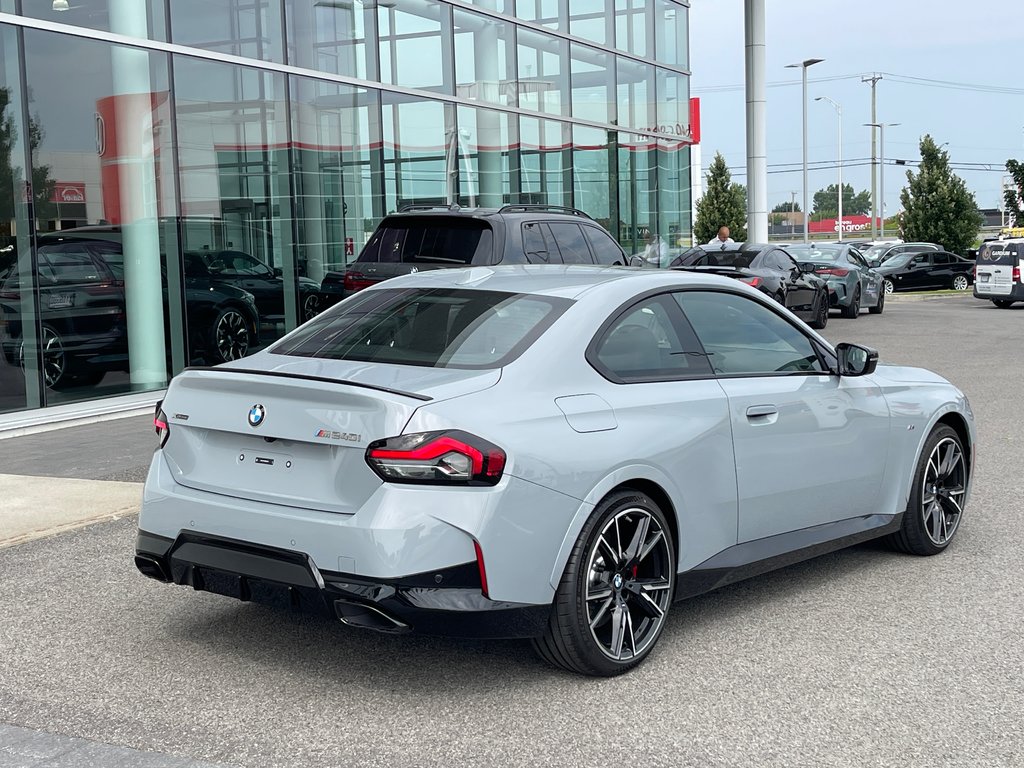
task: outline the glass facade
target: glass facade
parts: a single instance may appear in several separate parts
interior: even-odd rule
[[[690,234],[688,3],[669,0],[484,0],[471,3],[434,0],[70,0],[0,0],[0,414],[129,393],[159,391],[183,366],[218,364],[259,350],[317,313],[322,277],[352,262],[383,216],[408,204],[496,207],[510,202],[579,207],[608,229],[630,254],[642,252],[658,234],[673,248]]]

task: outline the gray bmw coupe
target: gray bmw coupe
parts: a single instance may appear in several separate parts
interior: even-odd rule
[[[212,368],[186,370],[173,380],[155,418],[159,441],[145,486],[134,562],[147,577],[234,597],[325,609],[348,625],[378,630],[486,637],[529,637],[544,660],[589,675],[617,675],[640,663],[658,643],[673,601],[857,542],[884,536],[902,551],[929,556],[946,550],[959,527],[970,489],[975,441],[974,417],[962,391],[923,369],[878,365],[874,351],[857,345],[831,345],[777,303],[736,280],[711,275],[592,267],[512,266],[429,272],[398,278],[358,293],[251,357]]]

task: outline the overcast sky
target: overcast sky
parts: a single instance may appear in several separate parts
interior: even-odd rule
[[[998,207],[1005,161],[1010,157],[1024,160],[1024,40],[1018,0],[863,0],[767,0],[767,143],[769,208],[791,199],[791,191],[801,200],[801,72],[784,65],[815,57],[826,60],[808,69],[808,160],[834,162],[837,155],[836,111],[826,102],[813,102],[814,96],[827,96],[843,105],[843,132],[844,180],[859,190],[870,187],[870,127],[870,85],[861,82],[861,76],[873,72],[884,74],[877,86],[877,121],[902,125],[885,129],[886,157],[919,160],[918,140],[929,132],[938,143],[947,142],[951,162],[988,164],[993,171],[958,170],[982,208]],[[737,181],[745,183],[744,0],[691,0],[690,28],[692,95],[702,98],[702,162],[705,172],[716,151],[722,152]],[[886,168],[885,201],[889,215],[899,209],[899,192],[906,182],[904,168]],[[835,167],[809,172],[809,194],[837,179]],[[968,86],[956,87],[900,82],[897,78],[924,78]],[[786,163],[794,163],[792,172],[773,172]],[[990,90],[1009,89],[1010,93],[982,92],[975,85]],[[844,78],[815,83],[820,78]]]

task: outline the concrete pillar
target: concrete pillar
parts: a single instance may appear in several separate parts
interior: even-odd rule
[[[148,51],[119,46],[111,49],[112,65],[114,126],[106,126],[108,152],[111,145],[111,131],[116,137],[117,157],[108,160],[117,164],[119,211],[106,211],[107,219],[121,222],[128,338],[130,382],[133,389],[151,389],[167,382],[164,309],[158,217],[156,174],[153,141],[153,99]],[[110,16],[113,33],[143,38],[148,36],[147,5],[136,0],[110,0]]]
[[[470,144],[476,144],[479,194],[477,203],[482,207],[501,207],[503,196],[501,113],[480,109],[476,113],[477,136],[470,137]],[[477,84],[481,91],[487,94],[487,101],[496,103],[500,88],[501,75],[498,66],[498,23],[484,23],[479,30],[473,32],[474,40],[474,67]],[[479,0],[476,5],[498,11],[497,0]]]
[[[746,115],[747,173],[747,240],[753,242],[767,242],[768,236],[766,136],[765,55],[765,0],[744,0],[745,10]]]

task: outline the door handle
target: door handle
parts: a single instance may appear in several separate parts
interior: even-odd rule
[[[759,405],[755,406],[747,407],[746,414],[749,419],[773,416],[778,415],[778,410],[776,406],[772,405]]]

